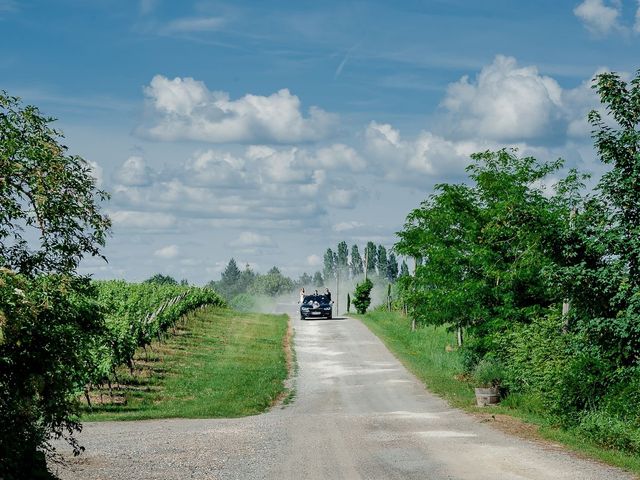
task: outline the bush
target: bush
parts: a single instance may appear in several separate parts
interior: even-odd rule
[[[357,285],[355,289],[353,300],[353,304],[359,314],[364,314],[369,306],[371,302],[371,298],[370,294],[373,287],[373,282],[369,279],[367,279]]]
[[[484,358],[476,365],[472,376],[476,386],[479,387],[496,387],[500,385],[504,377],[504,367],[498,360],[491,358]]]
[[[561,376],[571,358],[571,336],[562,333],[563,318],[557,313],[535,318],[529,325],[517,325],[500,339],[498,350],[506,368],[505,375],[505,385],[511,392],[534,393],[558,391]]]
[[[576,429],[578,431],[595,443],[604,447],[622,450],[634,454],[640,454],[640,430],[637,425],[631,424],[623,420],[604,411],[596,410],[587,413],[583,415]]]
[[[0,416],[2,423],[0,430],[0,478],[7,480],[22,478],[49,478],[45,457],[55,452],[49,443],[50,438],[65,438],[72,446],[75,454],[79,454],[82,449],[73,437],[73,432],[81,427],[74,417],[78,410],[77,397],[87,382],[91,340],[102,328],[102,319],[94,290],[87,279],[58,275],[44,275],[34,279],[29,279],[4,269],[0,269]]]
[[[235,310],[242,312],[250,312],[257,311],[257,304],[255,296],[250,294],[245,293],[241,293],[233,297],[230,303],[230,307]]]

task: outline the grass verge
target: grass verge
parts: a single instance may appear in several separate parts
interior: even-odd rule
[[[82,421],[111,420],[127,420],[176,417],[189,418],[211,418],[247,416],[265,411],[283,394],[288,373],[286,348],[288,324],[287,315],[242,313],[218,308],[206,308],[186,316],[175,334],[162,343],[156,343],[149,349],[137,352],[133,375],[126,369],[120,369],[118,377],[121,384],[113,387],[111,395],[107,389],[93,393],[92,408],[83,407]]]
[[[471,385],[460,378],[462,365],[457,351],[447,351],[447,346],[456,344],[454,333],[446,331],[444,327],[421,327],[412,333],[410,329],[410,320],[395,312],[373,311],[364,315],[356,315],[374,334],[378,336],[393,354],[434,393],[440,396],[456,407],[461,408],[480,417],[486,422],[494,422],[496,427],[511,433],[531,439],[543,439],[563,444],[579,454],[619,467],[640,475],[640,458],[623,452],[605,449],[585,439],[573,431],[562,430],[553,424],[552,420],[539,412],[540,400],[521,395],[507,397],[503,405],[483,409],[475,406],[475,396]],[[519,420],[511,421],[504,420],[513,417]]]

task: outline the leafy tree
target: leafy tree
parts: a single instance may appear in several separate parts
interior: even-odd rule
[[[400,269],[399,277],[409,277],[410,275],[409,271],[408,266],[405,260],[402,260],[402,261]]]
[[[323,273],[325,281],[328,282],[335,278],[336,264],[336,258],[331,248],[328,248],[324,256],[324,266]]]
[[[176,285],[178,284],[177,280],[170,276],[157,273],[143,282],[148,283],[160,285]]]
[[[607,119],[595,110],[589,114],[597,153],[602,162],[610,166],[598,183],[596,196],[588,200],[572,220],[573,227],[569,232],[570,243],[565,255],[572,260],[561,273],[562,287],[569,292],[572,306],[571,316],[579,333],[587,338],[594,353],[612,374],[620,375],[623,368],[637,366],[640,346],[640,254],[640,144],[640,70],[628,85],[616,72],[597,75],[594,86],[607,112]]]
[[[43,116],[36,107],[22,105],[19,99],[0,91],[0,417],[3,423],[0,434],[0,477],[5,479],[26,478],[45,478],[48,474],[44,456],[53,451],[48,442],[51,437],[65,437],[77,454],[81,450],[72,435],[80,426],[74,418],[77,405],[75,398],[87,379],[87,365],[91,363],[89,351],[94,338],[104,325],[89,279],[77,275],[76,269],[84,256],[101,256],[110,225],[108,218],[100,213],[100,203],[108,198],[108,194],[98,188],[89,163],[80,157],[67,154],[67,149],[62,143],[62,134],[51,126],[53,119]]]
[[[556,240],[570,217],[570,208],[565,194],[570,188],[548,195],[538,185],[562,166],[561,161],[541,163],[531,157],[519,158],[513,151],[502,150],[471,155],[474,162],[468,169],[471,185],[438,185],[435,192],[417,209],[411,212],[396,248],[400,253],[424,260],[405,286],[403,294],[413,316],[418,322],[447,324],[453,327],[467,326],[479,342],[475,346],[480,355],[487,351],[506,329],[514,322],[527,322],[562,299],[559,291],[550,287],[548,273],[562,258],[562,249]],[[566,179],[565,187],[577,180],[576,176]]]
[[[337,251],[336,266],[337,270],[340,274],[341,278],[346,278],[348,274],[349,265],[348,261],[349,253],[347,244],[345,241],[341,241],[337,246]]]
[[[255,279],[250,289],[252,293],[274,296],[291,292],[295,287],[294,282],[289,278],[283,275],[275,265],[270,269],[266,275],[258,275]]]
[[[377,248],[373,242],[369,241],[366,246],[365,250],[366,264],[367,262],[366,268],[368,274],[375,274],[376,270]]]
[[[311,276],[305,272],[299,277],[298,283],[300,286],[304,286],[311,285],[311,284],[313,280]]]
[[[363,266],[363,261],[361,256],[359,252],[358,246],[354,244],[351,250],[351,261],[350,265],[352,278],[356,278],[364,273]]]
[[[221,282],[226,285],[230,286],[234,286],[238,284],[240,277],[241,273],[234,258],[231,258],[225,269],[221,274]]]
[[[313,277],[313,281],[312,282],[315,287],[319,288],[323,286],[325,282],[321,272],[320,271],[316,271]]]
[[[385,246],[379,245],[377,249],[376,262],[378,274],[381,278],[385,278],[387,275],[388,261],[387,256],[387,252]]]
[[[356,285],[353,298],[353,303],[358,313],[363,314],[365,313],[371,302],[370,294],[373,287],[372,281],[368,278],[360,283]]]
[[[386,273],[386,278],[391,282],[395,282],[398,276],[398,264],[396,256],[394,252],[391,252],[389,256],[388,261]]]
[[[32,275],[42,272],[49,273],[73,273],[84,255],[100,256],[100,250],[104,245],[110,222],[108,218],[100,213],[99,204],[108,199],[108,193],[97,188],[90,164],[81,157],[67,154],[67,149],[61,142],[62,134],[50,126],[54,119],[42,116],[38,109],[32,106],[23,107],[17,97],[11,97],[0,91],[0,210],[0,265],[23,274]]]
[[[247,263],[239,278],[238,285],[238,290],[240,293],[249,291],[255,280],[257,275],[251,268],[249,264]]]

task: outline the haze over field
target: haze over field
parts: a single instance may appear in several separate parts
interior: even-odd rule
[[[0,27],[8,41],[0,43],[0,88],[41,107],[44,113],[61,118],[58,127],[65,131],[70,151],[91,160],[103,188],[113,193],[107,209],[115,225],[105,253],[109,263],[91,259],[82,270],[99,278],[144,279],[159,271],[200,283],[217,278],[231,256],[263,273],[275,264],[289,277],[322,269],[323,250],[341,241],[362,246],[369,240],[391,247],[407,213],[421,202],[436,183],[462,179],[470,152],[511,145],[544,161],[562,157],[582,171],[602,172],[594,154],[585,113],[599,104],[590,86],[593,75],[604,69],[630,73],[637,67],[640,13],[635,1],[445,2],[324,2],[311,6],[293,2],[170,2],[161,0],[82,2],[67,0],[57,2],[0,0]]]

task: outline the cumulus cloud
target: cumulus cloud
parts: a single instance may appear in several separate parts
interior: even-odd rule
[[[179,246],[171,244],[158,249],[154,251],[154,255],[161,258],[168,259],[176,258],[179,254]]]
[[[366,167],[366,161],[360,156],[356,150],[349,146],[342,144],[335,144],[329,147],[321,148],[312,156],[307,159],[310,166],[315,166],[327,169],[335,169],[339,168],[356,172],[363,171]]]
[[[251,247],[267,247],[274,246],[274,242],[270,236],[256,233],[255,232],[245,231],[240,234],[237,240],[233,242],[233,246],[236,246],[244,248]]]
[[[335,232],[343,232],[363,227],[366,225],[362,223],[357,221],[349,221],[345,222],[340,222],[334,225],[332,228]]]
[[[184,177],[189,184],[203,187],[205,186],[223,188],[232,188],[241,186],[247,183],[249,174],[246,170],[246,160],[229,152],[210,150],[196,152],[193,157],[186,162],[184,168]]]
[[[90,168],[90,172],[96,181],[96,187],[101,188],[104,182],[104,172],[102,167],[96,162],[88,160],[87,162]]]
[[[446,95],[442,103],[450,115],[450,124],[456,126],[452,133],[460,137],[469,138],[479,137],[500,142],[509,142],[534,139],[554,134],[563,117],[562,100],[562,89],[554,79],[539,74],[535,66],[519,67],[514,58],[498,55],[492,64],[484,67],[473,82],[466,76],[448,86]]]
[[[315,254],[313,254],[308,256],[306,260],[308,266],[315,267],[322,265],[323,261],[321,257]]]
[[[591,32],[598,34],[606,34],[615,29],[621,28],[618,22],[621,6],[619,2],[614,2],[610,5],[606,5],[602,0],[585,0],[575,8],[573,12],[584,24]]]
[[[172,214],[156,212],[138,211],[117,210],[107,212],[115,227],[119,227],[131,229],[140,229],[145,230],[164,229],[171,228],[175,226],[177,222],[176,217]]]
[[[328,199],[329,204],[334,207],[347,209],[354,208],[357,200],[358,195],[356,191],[353,189],[335,188],[337,189],[333,189],[329,192]]]
[[[119,167],[114,176],[115,179],[119,184],[127,186],[149,186],[152,182],[152,170],[147,166],[146,162],[142,157],[136,156],[131,156]]]
[[[365,132],[365,146],[368,152],[372,157],[377,159],[380,169],[386,177],[392,180],[410,183],[420,182],[425,175],[432,178],[443,177],[451,174],[460,173],[468,162],[470,153],[481,150],[485,145],[470,141],[451,141],[427,131],[420,132],[415,138],[406,140],[401,137],[399,131],[389,124],[380,124],[376,122],[371,122]]]
[[[300,99],[284,88],[268,96],[248,94],[236,100],[232,100],[226,92],[210,91],[203,82],[188,77],[169,79],[161,75],[156,75],[144,91],[153,114],[152,125],[141,129],[143,133],[160,140],[178,140],[185,139],[219,143],[294,143],[318,140],[327,136],[332,132],[336,123],[336,116],[316,107],[310,107],[307,117],[302,114]]]

